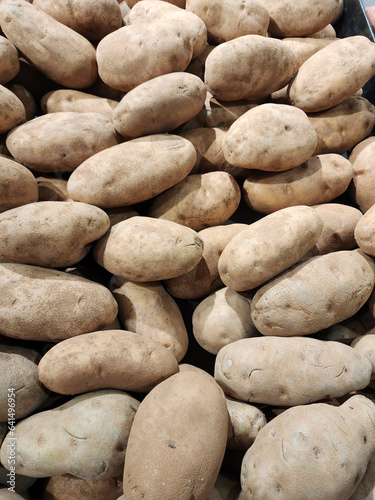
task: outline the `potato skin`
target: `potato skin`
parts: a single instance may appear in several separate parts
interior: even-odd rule
[[[104,325],[111,323],[117,315],[117,304],[111,293],[103,286],[87,279],[52,269],[15,263],[0,263],[0,290],[3,297],[0,307],[0,315],[1,319],[0,334],[5,336],[27,340],[50,341],[57,341],[77,335],[100,329]]]
[[[170,132],[199,113],[204,105],[206,94],[206,89],[201,79],[194,75],[182,72],[175,72],[154,78],[137,86],[123,97],[113,112],[113,122],[116,129],[122,136],[133,138],[155,133]]]
[[[339,251],[311,258],[281,275],[259,289],[252,299],[252,319],[257,329],[264,335],[294,336],[299,335],[309,335],[351,317],[363,306],[370,296],[375,282],[375,263],[371,257],[357,249]]]
[[[68,476],[54,476],[48,479],[44,487],[44,493],[43,500],[48,500],[49,498],[53,498],[53,500],[76,500],[78,497],[81,500],[100,500],[104,498],[107,500],[117,500],[122,492],[122,482],[118,479],[104,479],[97,481],[88,481],[67,475]]]
[[[307,404],[324,399],[339,397],[356,390],[365,388],[369,384],[372,372],[372,365],[366,357],[343,343],[325,341],[304,337],[258,337],[239,340],[224,346],[217,355],[215,365],[215,378],[226,394],[234,398],[251,403],[257,403],[286,406],[294,406]],[[293,362],[287,364],[285,360],[290,356]],[[277,383],[272,379],[277,372]],[[304,373],[304,377],[298,377],[299,373]],[[250,374],[245,378],[244,373]]]
[[[243,199],[251,209],[261,213],[268,214],[287,207],[304,204],[311,205],[327,203],[346,191],[353,177],[353,168],[351,162],[342,156],[334,153],[314,156],[299,166],[284,172],[252,172],[245,181],[243,185]]]
[[[279,40],[269,38],[259,35],[245,35],[216,46],[207,57],[204,77],[207,89],[217,100],[232,101],[243,99],[260,99],[285,86],[290,80],[297,69],[296,57],[292,50]],[[268,60],[265,66],[264,60]]]
[[[1,62],[0,67],[0,84],[4,85],[14,78],[18,74],[20,67],[19,61],[18,52],[16,48],[8,39],[3,36],[0,36],[0,58]]]
[[[20,99],[10,90],[4,86],[0,84],[0,133],[4,133],[8,132],[12,129],[26,120],[26,111],[24,106]]]
[[[247,450],[253,443],[260,430],[264,427],[267,422],[266,418],[263,412],[255,406],[227,397],[226,399],[230,422],[230,428],[228,436],[227,449],[243,450]]]
[[[38,186],[35,178],[28,168],[10,159],[0,156],[0,213],[4,212],[13,208],[38,201]]]
[[[375,406],[368,398],[355,394],[339,407],[321,403],[305,406],[299,406],[288,409],[268,423],[259,433],[255,442],[246,453],[243,460],[241,474],[241,484],[247,500],[263,499],[272,500],[278,497],[283,500],[300,500],[301,498],[333,500],[348,500],[363,477],[367,466],[375,447],[372,430],[375,418]]]
[[[371,208],[371,206],[375,204],[375,192],[372,187],[375,181],[374,155],[375,151],[375,137],[372,136],[365,139],[355,146],[351,152],[349,159],[353,167],[353,178],[349,186],[348,192],[353,201],[358,205],[362,212],[365,212]]]
[[[72,395],[99,389],[109,388],[139,392],[148,392],[156,385],[178,371],[178,365],[174,355],[158,342],[139,334],[123,330],[108,330],[87,333],[60,342],[50,349],[42,358],[38,366],[38,377],[44,385],[54,392],[62,394]]]
[[[84,88],[90,86],[98,76],[95,49],[89,41],[79,34],[54,19],[37,7],[23,0],[10,0],[1,4],[0,13],[0,22],[5,35],[23,54],[28,60],[49,78],[58,83],[69,88]]]
[[[298,68],[310,57],[314,54],[334,41],[335,41],[335,38],[314,38],[306,36],[307,37],[297,37],[283,38],[282,40],[288,47],[292,49],[295,54],[297,58],[297,62]]]
[[[251,224],[232,239],[224,249],[219,259],[218,265],[219,275],[226,286],[237,291],[245,291],[255,288],[276,276],[294,264],[300,259],[314,246],[322,232],[323,224],[321,218],[313,208],[302,205],[279,210]]]
[[[375,204],[360,218],[355,228],[354,235],[356,241],[361,250],[368,255],[375,257],[375,236],[374,232],[375,222]]]
[[[193,497],[197,500],[206,500],[219,472],[227,441],[228,425],[227,405],[223,392],[211,378],[204,374],[186,371],[174,375],[154,388],[143,400],[135,417],[129,438],[124,469],[124,497],[128,499],[177,500],[189,500]]]

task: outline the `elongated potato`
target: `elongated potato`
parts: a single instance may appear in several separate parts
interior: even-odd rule
[[[117,131],[125,137],[131,138],[153,134],[168,132],[173,130],[198,114],[204,105],[206,94],[206,89],[201,79],[194,75],[183,72],[176,72],[154,78],[137,86],[123,97],[113,112],[113,123]]]
[[[338,40],[319,51],[308,59],[300,68],[296,76],[289,86],[289,96],[291,103],[307,112],[319,112],[339,104],[357,92],[371,78],[375,71],[375,43],[370,41],[366,36],[357,35]],[[336,71],[330,71],[333,66]]]
[[[305,37],[297,37],[283,38],[282,40],[288,47],[292,49],[295,54],[297,59],[297,64],[299,68],[309,57],[310,57],[314,54],[334,41],[335,41],[335,38],[315,38],[307,36]]]
[[[96,243],[94,249],[94,258],[102,266],[110,272],[125,279],[142,282],[155,281],[172,278],[192,269],[201,258],[203,247],[202,241],[194,230],[168,220],[163,220],[142,216],[136,216],[112,226],[105,236]]]
[[[113,276],[110,281],[110,288],[118,304],[119,310],[119,316],[122,324],[125,329],[136,333],[160,343],[170,350],[179,362],[185,356],[188,346],[188,335],[182,315],[178,306],[171,296],[167,293],[161,283],[153,282],[137,283],[122,279],[117,276]]]
[[[323,224],[321,218],[313,208],[302,205],[279,210],[251,224],[232,239],[224,249],[219,259],[218,265],[219,275],[226,286],[237,291],[243,291],[255,288],[276,276],[297,262],[314,246],[322,232]]]
[[[375,388],[375,333],[370,333],[359,336],[352,341],[350,345],[356,350],[364,356],[371,362],[372,368],[372,372],[371,379],[369,383],[369,387],[373,389]]]
[[[366,357],[349,346],[339,342],[332,342],[304,337],[283,338],[279,337],[260,337],[256,338],[238,340],[222,348],[217,356],[215,364],[215,378],[226,394],[237,399],[248,402],[287,406],[295,406],[314,402],[323,399],[335,398],[366,387],[370,381],[372,372],[372,365]],[[292,363],[285,363],[287,358],[294,359]],[[277,382],[272,380],[277,372]],[[303,372],[305,377],[297,376]],[[250,375],[244,377],[244,373]]]
[[[364,305],[371,295],[375,281],[375,263],[371,257],[357,249],[346,251],[339,251],[320,256],[313,257],[289,270],[262,287],[257,291],[252,300],[252,319],[257,329],[264,335],[294,336],[299,335],[309,335],[351,317]]]
[[[38,201],[38,186],[35,178],[28,168],[10,159],[0,156],[0,213],[19,206]]]
[[[0,14],[0,24],[5,35],[22,53],[28,60],[50,79],[69,88],[84,88],[90,86],[98,76],[95,49],[87,39],[59,22],[37,7],[23,0],[9,0],[1,3]]]
[[[375,181],[375,167],[374,163],[375,155],[375,137],[372,136],[365,139],[355,146],[350,154],[349,159],[353,167],[353,177],[349,187],[348,192],[353,201],[358,205],[362,212],[365,212],[371,208],[371,206],[375,204],[375,192],[372,187]]]
[[[243,99],[260,99],[285,86],[290,80],[297,69],[296,57],[293,51],[279,40],[265,37],[260,35],[245,35],[230,41],[222,43],[214,48],[207,57],[205,69],[205,81],[209,92],[217,99],[228,101],[233,101]],[[263,63],[267,58],[267,64]]]
[[[3,36],[0,36],[0,56],[1,60],[0,69],[0,84],[3,85],[7,83],[11,80],[18,74],[20,67],[19,61],[18,52],[16,48],[8,39]]]
[[[100,500],[104,498],[107,500],[117,500],[122,491],[122,481],[116,478],[88,481],[68,475],[64,476],[54,476],[48,479],[45,484],[43,489],[44,493],[44,498],[47,500],[49,496],[55,500],[72,500],[75,498],[80,498],[80,500]]]
[[[268,214],[287,207],[304,204],[311,205],[327,203],[345,192],[353,178],[353,167],[347,159],[340,155],[332,153],[323,155],[313,156],[301,165],[285,172],[252,172],[245,181],[243,187],[244,200],[249,207],[258,212]]]
[[[72,199],[106,208],[120,207],[134,204],[150,199],[176,184],[186,177],[195,164],[196,156],[194,147],[187,139],[171,134],[153,134],[153,135],[131,140],[100,152],[87,159],[73,172],[68,181],[68,194]]]
[[[57,341],[99,329],[112,322],[117,315],[117,303],[108,289],[98,283],[60,271],[45,268],[14,263],[0,263],[0,291],[3,298],[0,305],[0,335],[28,340]]]
[[[223,224],[237,210],[241,196],[240,188],[233,176],[226,172],[215,171],[204,174],[198,174],[190,175],[171,188],[167,191],[157,196],[151,204],[148,214],[151,217],[162,219],[169,220],[198,231],[207,227]]]
[[[17,161],[36,171],[43,172],[71,171],[78,167],[81,163],[98,152],[119,144],[120,138],[115,129],[112,122],[101,114],[93,112],[84,113],[70,112],[58,112],[40,116],[19,126],[8,134],[6,141],[7,147]]]
[[[284,104],[266,103],[249,110],[232,124],[223,140],[222,146],[225,159],[232,165],[243,168],[270,171],[278,171],[289,170],[299,165],[310,158],[316,148],[317,136],[306,114],[301,110]]]
[[[354,235],[356,241],[361,250],[367,254],[375,257],[375,204],[360,218],[355,228]]]
[[[24,106],[20,99],[10,90],[4,86],[0,84],[0,133],[5,133],[9,131],[26,120],[26,111]]]
[[[154,388],[143,400],[136,414],[129,438],[124,469],[124,498],[151,498],[155,500],[206,500],[219,472],[225,449],[228,431],[228,414],[226,401],[223,392],[215,382],[204,374],[186,371],[174,375]]]

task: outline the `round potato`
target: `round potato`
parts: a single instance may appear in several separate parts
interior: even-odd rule
[[[304,204],[311,205],[327,203],[345,192],[353,178],[353,168],[351,162],[342,156],[334,153],[322,155],[313,156],[301,165],[285,172],[252,172],[245,181],[243,187],[244,200],[249,207],[258,212],[268,214],[287,207]]]
[[[228,449],[245,450],[245,451],[252,445],[260,430],[266,425],[267,421],[264,413],[255,406],[226,397],[230,423],[227,446]]]
[[[18,74],[20,67],[19,61],[18,52],[15,46],[4,36],[0,36],[0,58],[1,62],[0,67],[0,84],[3,85],[7,83],[11,80]]]
[[[198,231],[209,226],[214,226],[222,224],[230,218],[238,207],[241,197],[241,191],[236,181],[233,176],[226,172],[221,172],[216,171],[203,174],[198,174],[190,175],[168,190],[155,198],[151,204],[148,214],[151,217],[173,221],[174,222]]]
[[[348,192],[353,201],[358,205],[362,212],[365,212],[371,208],[375,203],[375,192],[372,187],[375,181],[375,166],[374,162],[375,158],[375,137],[372,136],[365,139],[355,146],[351,152],[349,159],[353,167],[353,177],[349,187]]]
[[[191,229],[171,221],[142,216],[138,216],[130,218],[111,227],[107,234],[96,243],[94,249],[94,258],[102,266],[110,272],[127,280],[140,282],[157,281],[178,276],[192,269],[198,262],[202,256],[203,244],[197,233]]]
[[[100,152],[87,159],[73,172],[68,181],[68,194],[71,199],[105,208],[111,208],[132,205],[150,199],[178,183],[187,176],[194,166],[196,159],[196,153],[194,147],[188,140],[173,134],[155,134],[131,140]]]
[[[13,208],[38,201],[38,187],[36,179],[30,171],[22,165],[12,160],[2,156],[0,156],[0,213],[4,212]]]
[[[113,112],[113,123],[116,129],[122,136],[130,138],[172,131],[199,113],[203,106],[206,98],[206,89],[201,79],[194,75],[183,72],[176,72],[154,78],[137,86],[123,97]]]
[[[357,225],[355,227],[354,234],[355,240],[362,251],[371,256],[375,257],[375,230],[374,232],[375,224],[375,205],[373,205],[358,221]]]
[[[223,140],[222,146],[225,159],[231,164],[237,167],[269,171],[280,171],[289,170],[299,165],[310,158],[316,148],[317,136],[306,114],[301,110],[284,104],[266,103],[249,110],[232,124]]]
[[[4,133],[8,132],[12,129],[26,120],[26,111],[24,106],[21,100],[10,90],[4,86],[0,85],[0,133]]]

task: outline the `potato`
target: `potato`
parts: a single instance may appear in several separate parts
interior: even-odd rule
[[[320,255],[340,250],[351,250],[356,248],[357,246],[354,236],[354,231],[356,226],[362,215],[361,211],[353,207],[348,205],[336,203],[319,204],[313,207],[322,219],[323,223],[323,229],[321,234],[313,249],[314,254]]]
[[[297,262],[314,246],[322,232],[323,224],[321,218],[313,208],[302,205],[279,210],[255,222],[235,236],[231,240],[224,249],[219,259],[218,265],[219,275],[226,286],[237,291],[245,291],[255,288],[276,276]]]
[[[110,120],[112,120],[113,110],[118,105],[118,101],[111,99],[101,97],[84,92],[72,89],[60,89],[49,92],[42,97],[41,102],[41,107],[44,113],[67,112],[76,112],[83,113],[92,112],[99,113],[105,116]]]
[[[282,37],[297,37],[311,34],[323,28],[340,16],[343,11],[343,4],[337,0],[318,0],[312,3],[308,0],[301,0],[297,3],[292,0],[263,0],[262,4],[269,11],[270,19],[269,31],[271,36]]]
[[[361,250],[367,254],[375,257],[375,205],[373,205],[359,220],[355,227],[354,236],[357,243]]]
[[[31,203],[8,210],[0,215],[0,231],[4,237],[0,240],[0,255],[13,261],[40,266],[61,268],[76,264],[86,256],[91,247],[92,243],[104,235],[110,226],[109,218],[104,211],[94,206],[83,203],[68,201],[44,201],[46,202]]]
[[[198,114],[204,105],[206,94],[206,89],[201,79],[194,75],[182,72],[176,72],[154,78],[137,86],[123,97],[113,112],[113,123],[117,131],[126,138],[133,138],[150,134],[169,132],[173,130]],[[144,0],[140,4],[149,1]]]
[[[255,442],[245,454],[242,465],[241,484],[248,500],[259,498],[270,500],[278,497],[290,500],[300,500],[301,498],[333,500],[348,500],[364,475],[375,446],[372,430],[375,417],[375,406],[366,396],[354,395],[339,407],[323,403],[289,408],[266,425],[260,432]]]
[[[20,67],[19,61],[18,52],[16,48],[8,39],[3,36],[0,36],[0,57],[1,61],[0,70],[0,84],[3,85],[10,81],[18,74]]]
[[[292,49],[295,54],[297,58],[297,62],[298,68],[308,59],[314,54],[331,43],[337,39],[333,38],[314,38],[310,36],[304,37],[297,37],[283,38],[282,40],[288,47]]]
[[[61,394],[73,395],[94,390],[107,388],[120,389],[125,391],[148,392],[156,385],[178,371],[178,365],[173,353],[156,341],[136,333],[123,330],[108,330],[88,333],[64,340],[53,347],[43,356],[38,366],[38,375],[41,382],[52,391]]]
[[[155,134],[131,140],[100,152],[87,159],[73,172],[68,181],[68,194],[72,199],[106,208],[120,207],[137,203],[147,200],[161,193],[184,179],[192,169],[195,163],[196,155],[194,147],[188,140],[173,134]]]
[[[368,464],[365,475],[363,477],[352,496],[351,495],[350,500],[373,500],[375,493],[374,475],[375,467],[375,457],[372,456]]]
[[[56,0],[52,3],[47,0],[33,0],[32,4],[39,8],[64,25],[65,25],[90,40],[99,40],[108,34],[118,29],[122,26],[122,21],[121,10],[117,0],[100,0],[95,2],[94,6],[90,0],[70,0],[69,3],[62,0]]]
[[[260,337],[239,340],[227,345],[221,349],[216,358],[215,367],[215,378],[227,395],[246,402],[288,406],[296,406],[310,403],[323,399],[335,398],[366,387],[369,383],[373,367],[366,357],[349,346],[339,342],[332,342],[304,337]],[[298,377],[299,373],[304,373],[304,377]],[[277,381],[272,380],[277,373]],[[285,362],[288,358],[293,361]]]
[[[249,100],[242,100],[229,102],[219,101],[212,97],[207,99],[206,98],[205,108],[202,110],[204,113],[202,126],[214,128],[215,127],[228,128],[241,116],[246,112],[258,105],[256,102]]]
[[[240,401],[235,400],[231,398],[226,398],[230,421],[230,428],[228,437],[227,448],[234,449],[247,450],[253,443],[257,435],[267,422],[264,413],[256,407]]]
[[[297,70],[297,63],[295,53],[281,41],[259,35],[245,35],[221,44],[214,48],[206,58],[205,79],[207,89],[217,100],[232,101],[243,99],[258,99],[266,96],[286,85]]]
[[[31,92],[25,87],[16,83],[8,85],[9,90],[11,90],[20,100],[24,106],[25,110],[26,121],[31,120],[35,117],[36,113],[36,105],[35,100]]]
[[[148,216],[171,221],[191,228],[198,231],[207,227],[214,226],[222,224],[230,218],[238,207],[241,197],[240,189],[234,177],[226,172],[221,172],[215,171],[204,174],[198,174],[190,175],[165,192],[157,196],[151,204],[148,212]]]
[[[96,243],[94,249],[94,258],[99,264],[110,272],[127,280],[140,282],[157,281],[178,276],[192,269],[202,257],[203,243],[195,231],[168,220],[161,220],[143,216],[131,217],[131,218],[112,226],[105,236]]]
[[[19,206],[38,201],[38,186],[34,176],[26,167],[14,161],[3,156],[0,156],[0,213]]]
[[[139,216],[139,213],[133,208],[135,207],[127,206],[125,207],[119,207],[107,209],[106,212],[109,217],[111,226],[135,216]]]
[[[222,146],[225,159],[232,165],[243,168],[270,171],[279,171],[288,170],[299,165],[310,158],[316,148],[317,136],[306,114],[301,110],[284,104],[266,103],[249,110],[232,124],[224,138]]]
[[[26,120],[26,111],[24,106],[20,99],[12,92],[7,88],[1,85],[0,86],[0,133],[4,133],[8,132],[12,129]]]
[[[352,181],[349,186],[348,192],[353,201],[358,205],[362,212],[365,212],[371,208],[371,206],[375,204],[375,191],[371,188],[374,184],[375,180],[374,155],[375,149],[375,137],[370,136],[362,141],[354,147],[349,156],[349,160],[353,167],[353,176]]]
[[[37,7],[23,0],[9,0],[1,3],[0,14],[0,24],[5,36],[11,41],[33,65],[54,82],[69,88],[84,88],[90,86],[98,76],[95,49],[91,43],[81,35],[62,24]]]
[[[119,144],[120,138],[115,129],[112,122],[99,113],[58,112],[40,116],[17,127],[8,134],[6,141],[7,147],[12,155],[17,161],[34,170],[40,172],[72,171],[76,168],[85,160],[99,152]]]
[[[39,201],[71,201],[68,196],[67,189],[67,181],[63,179],[42,177],[38,177],[36,178],[38,189],[38,195]]]
[[[158,0],[141,0],[135,5],[124,18],[125,25],[129,25],[154,22],[158,20],[164,20],[170,23],[175,23],[179,26],[179,30],[184,29],[184,36],[191,40],[193,48],[192,59],[196,58],[202,53],[206,46],[207,40],[207,29],[205,24],[201,18],[180,5],[173,4],[166,1],[162,3]]]
[[[127,92],[144,82],[161,75],[177,71],[184,71],[192,59],[193,49],[193,44],[183,28],[176,22],[171,22],[163,19],[149,23],[141,23],[125,26],[108,35],[101,40],[97,47],[97,58],[99,74],[102,80],[111,87],[120,91]],[[125,52],[122,47],[128,47]]]
[[[316,32],[309,35],[309,37],[316,38],[336,38],[336,31],[332,24],[328,24],[327,26]],[[339,0],[340,5],[341,3],[340,9],[342,9],[343,5],[343,1]],[[341,12],[340,15],[341,17]]]
[[[122,482],[118,479],[104,479],[96,481],[88,481],[67,475],[63,476],[54,476],[48,479],[44,487],[44,494],[43,499],[46,500],[53,498],[53,500],[77,500],[78,498],[81,500],[101,500],[104,498],[107,500],[117,500],[122,491]]]
[[[247,297],[225,287],[213,293],[201,301],[193,312],[192,321],[193,334],[199,345],[204,349],[213,354],[217,354],[222,347],[243,338],[253,337],[259,335],[251,319],[251,301]]]
[[[284,172],[252,172],[243,184],[243,195],[245,203],[252,209],[261,213],[268,214],[287,207],[304,204],[311,205],[327,203],[345,192],[353,178],[353,168],[350,162],[342,156],[333,153],[322,155],[313,156],[299,166]]]
[[[11,416],[15,421],[23,418],[31,413],[46,401],[49,393],[38,378],[37,366],[41,357],[37,351],[25,347],[17,346],[11,346],[0,344],[0,365],[2,374],[0,392],[0,422],[7,422]],[[14,402],[14,406],[9,405]]]
[[[327,110],[320,112],[307,115],[311,124],[317,135],[318,139],[314,155],[329,153],[335,153],[342,154],[354,147],[367,136],[369,135],[375,124],[375,106],[365,98],[357,95],[353,95],[341,103]],[[352,123],[355,118],[355,125]]]
[[[289,97],[292,104],[302,109],[307,113],[323,111],[339,104],[357,92],[371,78],[375,71],[375,43],[370,41],[366,36],[357,35],[338,40],[322,49],[312,56],[300,67],[297,75],[289,85]],[[335,71],[330,70],[334,67]]]
[[[223,284],[219,275],[218,268],[218,260],[224,248],[237,233],[247,228],[247,224],[233,223],[234,224],[220,225],[204,229],[198,232],[198,236],[203,240],[203,250],[202,257],[194,268],[190,271],[178,277],[167,280],[164,283],[169,293],[174,297],[184,299],[199,299],[220,288]]]
[[[114,390],[102,390],[80,395],[51,410],[43,411],[24,419],[16,425],[17,451],[15,458],[15,468],[24,475],[39,478],[69,474],[89,481],[116,478],[121,474],[130,430],[139,404],[137,400],[122,391]],[[1,463],[8,469],[8,452],[5,441],[0,450]]]
[[[99,329],[103,326],[112,322],[117,315],[117,304],[111,293],[104,286],[84,278],[51,269],[14,263],[0,263],[0,291],[3,298],[0,307],[0,334],[9,337],[27,340],[56,341]]]
[[[215,382],[204,374],[193,372],[180,372],[155,387],[143,400],[135,417],[129,438],[124,469],[124,498],[150,498],[159,500],[206,500],[209,493],[218,475],[226,445],[228,429],[228,412],[225,398],[222,391]]]
[[[192,12],[201,18],[204,22],[207,28],[207,34],[208,42],[214,44],[220,44],[238,37],[251,34],[266,36],[270,18],[268,11],[261,3],[255,0],[246,0],[243,4],[238,0],[233,0],[224,2],[223,0],[186,0],[186,10]],[[220,15],[216,14],[220,11]]]
[[[185,356],[188,346],[188,335],[182,315],[178,306],[171,296],[167,293],[161,283],[153,282],[137,283],[113,276],[110,282],[110,288],[118,304],[121,323],[126,330],[137,333],[144,337],[160,343],[168,349],[176,358],[178,362]]]
[[[264,335],[294,336],[299,335],[309,335],[353,316],[365,303],[369,299],[375,283],[375,263],[371,257],[357,249],[339,251],[320,256],[310,258],[281,275],[259,289],[253,297],[251,314],[255,327]]]
[[[359,336],[352,341],[351,347],[358,351],[361,355],[365,356],[371,363],[372,367],[372,372],[371,379],[369,383],[369,387],[373,389],[375,388],[375,333],[367,333],[369,334]]]

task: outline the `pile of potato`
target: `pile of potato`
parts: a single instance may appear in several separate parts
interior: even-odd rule
[[[362,34],[338,39],[334,26],[343,14],[345,0],[35,0],[1,0],[0,5],[0,374],[0,499],[53,500],[374,500],[375,490],[375,138],[370,135],[375,125],[375,108],[362,89],[375,73],[375,44]]]

